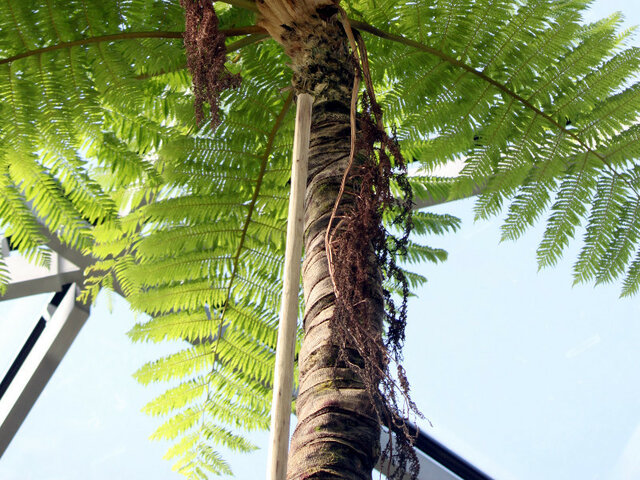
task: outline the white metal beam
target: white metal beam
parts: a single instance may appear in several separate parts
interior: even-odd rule
[[[32,335],[0,385],[0,455],[1,457],[29,412],[54,372],[89,315],[89,307],[75,300],[79,293],[78,286],[74,283],[64,287],[62,291],[54,295]]]
[[[8,268],[10,276],[10,282],[4,295],[0,296],[0,301],[23,297],[43,293],[59,291],[65,284],[72,283],[82,284],[83,278],[83,272],[77,265],[55,252],[51,252],[51,262],[49,267],[38,266],[31,263],[16,251],[5,257],[5,262]]]

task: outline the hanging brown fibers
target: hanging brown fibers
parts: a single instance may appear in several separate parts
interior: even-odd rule
[[[346,19],[344,25],[351,44],[357,73],[354,83],[354,98],[357,94],[360,75],[364,77],[365,89],[361,102],[361,114],[355,112],[356,101],[352,101],[352,134],[358,132],[353,142],[350,160],[326,235],[327,249],[336,301],[332,319],[334,340],[339,347],[338,363],[347,364],[359,373],[381,423],[395,434],[395,444],[389,443],[382,456],[403,467],[390,474],[390,479],[401,478],[405,469],[415,478],[419,469],[418,462],[413,446],[415,439],[405,423],[409,415],[422,416],[410,396],[408,381],[401,363],[407,317],[408,281],[403,271],[396,263],[396,259],[405,255],[412,226],[412,192],[407,176],[406,165],[396,139],[385,131],[382,120],[382,110],[376,100],[369,71],[366,48],[360,36],[352,32]],[[382,335],[380,325],[374,321],[383,307],[387,334]],[[335,217],[342,195],[353,195],[353,201],[345,203],[339,218]],[[383,220],[386,216],[392,217],[391,228],[401,231],[398,237],[385,228]],[[401,292],[401,304],[396,304],[391,289]],[[394,182],[401,192],[401,199],[391,194]],[[355,350],[360,358],[355,358],[349,353]],[[395,375],[390,371],[395,363]]]
[[[223,90],[239,87],[241,78],[239,74],[231,74],[225,67],[226,58],[225,37],[218,29],[219,21],[214,9],[212,0],[181,0],[180,2],[185,11],[185,25],[184,42],[187,55],[187,65],[192,76],[194,95],[194,103],[196,120],[199,126],[204,118],[203,107],[205,102],[209,104],[210,110],[210,125],[213,130],[219,123],[219,95]]]

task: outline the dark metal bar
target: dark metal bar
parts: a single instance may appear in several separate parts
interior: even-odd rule
[[[464,480],[495,480],[486,474],[423,431],[409,422],[408,426],[411,433],[415,435],[417,432],[417,438],[414,447],[446,468]]]
[[[42,391],[51,377],[89,315],[89,306],[76,301],[79,287],[75,283],[64,285],[59,293],[54,295],[46,307],[47,312],[43,316],[25,344],[2,382],[2,393],[0,397],[0,458],[3,455]]]
[[[46,327],[47,320],[41,316],[28,338],[0,383],[0,400],[7,390],[39,338]],[[56,292],[48,304],[50,306],[57,308],[64,297],[69,290],[72,284],[65,284],[60,291]],[[51,309],[47,308],[48,312]]]
[[[0,400],[5,393],[29,354],[33,348],[38,339],[41,335],[46,325],[46,320],[41,316],[28,338],[0,383]]]

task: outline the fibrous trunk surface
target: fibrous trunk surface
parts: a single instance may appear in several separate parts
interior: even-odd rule
[[[348,352],[348,362],[341,356],[339,343],[331,327],[335,304],[335,298],[325,247],[325,234],[350,155],[350,105],[354,74],[353,61],[349,53],[348,42],[337,15],[337,9],[329,3],[315,5],[312,11],[308,3],[299,13],[289,4],[266,2],[259,5],[263,18],[262,23],[281,42],[292,59],[294,86],[298,92],[307,92],[314,96],[307,189],[305,203],[305,256],[302,273],[305,296],[304,337],[299,357],[300,387],[297,403],[298,424],[293,435],[289,457],[288,479],[347,479],[370,480],[373,467],[379,453],[379,419],[365,386],[357,371],[348,364],[362,365],[362,359],[355,349]],[[382,335],[383,301],[373,251],[372,260],[369,318],[353,319],[371,326],[372,335]],[[353,185],[347,185],[335,219],[353,203]]]

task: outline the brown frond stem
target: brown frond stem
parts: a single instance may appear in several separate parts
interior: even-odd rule
[[[382,112],[376,100],[375,91],[372,80],[369,66],[368,53],[361,35],[358,32],[357,37],[357,43],[362,66],[363,74],[365,80],[368,93],[371,100],[371,105],[377,124],[378,130],[385,130],[382,121]]]
[[[216,338],[216,343],[214,349],[214,358],[217,351],[217,347],[221,337],[226,311],[230,300],[234,282],[236,277],[240,258],[244,245],[248,230],[262,185],[267,166],[268,160],[271,155],[276,136],[282,125],[289,109],[293,101],[293,92],[290,92],[286,99],[280,112],[275,120],[274,125],[268,136],[264,152],[261,158],[260,169],[252,197],[248,206],[247,216],[241,232],[238,247],[233,259],[231,274],[227,288],[226,297],[220,315]]]
[[[501,92],[515,100],[526,108],[534,112],[561,132],[567,135],[577,142],[585,151],[586,153],[594,155],[605,167],[615,175],[622,175],[611,164],[605,156],[593,149],[582,140],[577,134],[534,105],[529,101],[503,84],[495,80],[483,72],[439,50],[429,46],[402,36],[384,31],[364,22],[355,20],[351,20],[351,25],[358,30],[364,31],[380,38],[388,40],[408,46],[432,55],[479,78],[493,86]],[[640,199],[640,193],[635,186],[626,178],[622,176],[623,180],[636,195]]]
[[[144,31],[142,32],[122,32],[115,34],[90,37],[67,42],[64,42],[46,47],[27,51],[4,59],[0,59],[0,65],[10,63],[20,59],[53,51],[70,48],[77,46],[131,39],[157,38],[170,39],[183,39],[183,32],[171,31]]]
[[[48,52],[80,46],[100,43],[104,43],[132,39],[158,38],[165,39],[182,39],[184,32],[174,31],[142,31],[140,32],[121,32],[119,33],[85,38],[67,42],[63,42],[50,46],[37,49],[31,50],[9,57],[0,60],[0,65],[10,63],[20,59],[43,54]],[[256,25],[232,28],[226,29],[220,29],[219,32],[227,37],[247,35],[263,35],[257,38],[263,39],[266,35],[264,29]],[[230,44],[227,48],[228,51],[236,50],[245,45],[233,46],[241,41]]]
[[[356,119],[357,104],[360,79],[358,73],[354,77],[354,82],[352,91],[350,111],[350,151],[349,160],[343,176],[338,194],[335,201],[325,234],[325,247],[328,261],[329,273],[332,283],[335,296],[338,297],[339,293],[335,280],[335,271],[333,259],[333,251],[332,247],[333,237],[331,233],[331,228],[346,187],[346,183],[354,161],[356,145],[356,132],[357,128]]]
[[[212,353],[213,364],[209,376],[215,372],[218,347],[222,337],[226,312],[230,301],[234,283],[236,277],[241,254],[243,250],[247,233],[256,204],[259,197],[268,161],[273,150],[273,146],[276,137],[293,102],[293,92],[290,92],[285,101],[280,112],[276,118],[268,137],[264,152],[261,158],[260,170],[258,176],[252,197],[249,204],[247,215],[240,237],[238,247],[233,258],[231,274],[229,280],[226,291],[226,296],[217,326],[216,333],[212,340],[214,341]],[[210,401],[210,382],[207,382],[207,401]],[[205,408],[202,411],[201,424],[204,420]],[[213,311],[210,319],[213,319]]]
[[[325,248],[327,256],[329,269],[329,273],[333,288],[334,294],[337,299],[340,294],[335,281],[335,269],[333,259],[333,251],[332,246],[333,236],[331,233],[332,224],[343,196],[348,176],[354,161],[355,154],[357,126],[356,122],[357,104],[360,82],[360,70],[357,66],[361,63],[357,57],[358,53],[355,40],[345,10],[339,7],[342,23],[351,45],[353,55],[356,57],[356,66],[351,97],[350,112],[350,151],[349,160],[343,176],[338,194],[335,201],[325,234]]]

